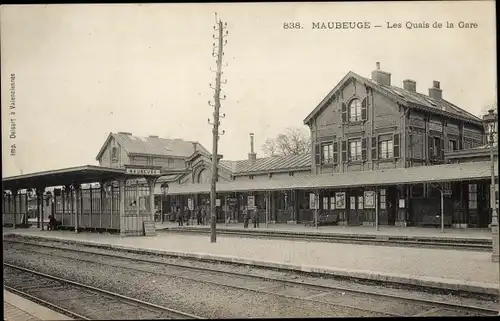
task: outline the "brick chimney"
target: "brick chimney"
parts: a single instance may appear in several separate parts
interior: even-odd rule
[[[415,81],[410,79],[407,79],[403,81],[403,89],[410,92],[416,92],[416,83]]]
[[[248,154],[248,158],[251,164],[255,164],[257,156],[255,152],[254,151],[254,133],[250,133],[250,153]]]
[[[380,62],[376,62],[376,70],[372,71],[372,80],[379,84],[380,85],[390,86],[391,84],[391,74],[387,72],[380,70]]]
[[[438,81],[433,81],[433,87],[431,88],[429,88],[429,97],[435,100],[442,100],[442,89],[440,89],[440,82]]]

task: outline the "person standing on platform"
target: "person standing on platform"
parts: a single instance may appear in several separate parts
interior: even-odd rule
[[[207,213],[206,208],[204,205],[202,208],[202,225],[206,225],[206,219]]]
[[[189,226],[189,222],[191,217],[190,212],[191,212],[187,206],[184,207],[185,217],[185,221],[187,226]]]
[[[254,228],[258,228],[259,226],[259,216],[257,205],[254,209]]]
[[[248,228],[248,225],[250,218],[247,207],[245,205],[244,211],[243,209],[244,221],[244,228]]]
[[[197,206],[196,211],[197,225],[201,225],[202,223],[202,210],[200,206]]]

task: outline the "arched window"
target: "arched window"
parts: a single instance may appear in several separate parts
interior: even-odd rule
[[[200,171],[197,178],[197,183],[199,183],[201,184],[210,182],[210,178],[211,179],[209,171],[205,169],[204,169]]]
[[[363,120],[361,118],[361,102],[359,99],[355,99],[351,101],[349,107],[349,120],[352,122],[359,121]]]
[[[111,152],[112,156],[111,157],[113,162],[117,162],[118,160],[117,149],[116,147],[112,147],[112,154]]]

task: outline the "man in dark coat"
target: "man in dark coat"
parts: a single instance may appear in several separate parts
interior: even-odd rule
[[[200,206],[198,206],[196,210],[197,224],[197,225],[201,225],[202,223],[202,210]]]
[[[248,228],[248,225],[250,218],[247,207],[245,207],[243,211],[244,219],[244,228]]]

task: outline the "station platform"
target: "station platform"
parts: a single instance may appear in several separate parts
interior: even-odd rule
[[[51,320],[73,320],[66,316],[23,298],[4,289],[4,321],[28,321]]]
[[[407,227],[379,226],[378,232],[374,226],[320,226],[317,228],[313,226],[306,226],[303,224],[288,224],[284,223],[274,224],[268,224],[267,228],[264,223],[260,222],[258,228],[253,228],[253,224],[249,224],[249,228],[244,228],[243,223],[230,223],[226,225],[223,223],[217,223],[217,229],[222,230],[237,231],[239,230],[247,232],[257,231],[276,232],[284,232],[292,234],[317,233],[321,235],[367,235],[388,236],[429,238],[450,239],[465,239],[482,240],[491,242],[491,229],[467,228],[468,229],[445,228],[443,233],[440,228],[430,227]],[[156,230],[169,229],[181,229],[189,228],[210,229],[210,225],[197,225],[195,220],[193,226],[192,222],[188,227],[184,222],[184,226],[179,227],[177,223],[168,222],[166,223],[156,223]]]
[[[123,237],[107,234],[77,233],[66,231],[41,231],[37,229],[19,229],[3,228],[3,235],[14,234],[52,239],[67,240],[77,243],[101,245],[113,248],[212,260],[232,262],[249,265],[334,275],[355,278],[415,285],[427,287],[496,295],[499,287],[498,263],[491,262],[491,253],[487,252],[466,251],[450,249],[440,249],[393,247],[340,243],[330,243],[309,241],[254,238],[242,238],[219,235],[216,243],[211,243],[208,235],[172,233],[159,233],[153,237]]]

